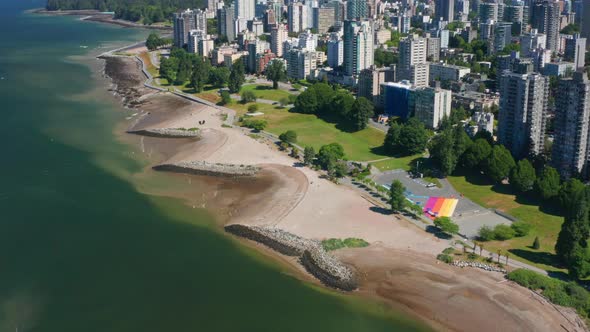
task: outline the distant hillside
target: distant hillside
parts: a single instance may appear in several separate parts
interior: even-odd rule
[[[115,12],[115,18],[127,20],[135,22],[141,21],[145,24],[149,24],[157,22],[162,22],[170,19],[173,13],[181,9],[192,8],[203,8],[205,0],[47,0],[46,10],[76,10],[93,9],[103,11],[110,11]]]

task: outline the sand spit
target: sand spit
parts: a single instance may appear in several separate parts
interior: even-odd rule
[[[295,167],[295,160],[278,151],[274,144],[259,141],[245,135],[241,129],[222,127],[221,113],[217,109],[192,103],[164,92],[142,98],[137,108],[143,112],[128,124],[130,129],[179,128],[199,128],[202,137],[196,142],[187,143],[159,163],[198,162],[245,165],[260,167],[259,173],[242,181],[230,180],[211,195],[212,199],[224,203],[206,205],[228,214],[229,223],[261,227],[272,227],[305,239],[318,241],[328,238],[358,237],[370,242],[371,246],[361,249],[343,249],[333,252],[334,256],[357,271],[359,288],[353,294],[375,298],[425,321],[438,331],[585,331],[583,324],[571,310],[561,310],[528,290],[506,281],[500,273],[473,269],[464,269],[440,263],[434,257],[450,244],[418,229],[400,216],[391,215],[377,208],[353,190],[327,181],[309,168]],[[231,194],[240,192],[245,187],[252,188],[247,195]],[[138,66],[125,66],[130,70],[138,70]]]

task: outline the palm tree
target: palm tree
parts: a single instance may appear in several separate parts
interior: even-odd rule
[[[500,250],[497,251],[498,257],[498,258],[497,260],[498,264],[500,264],[500,260],[502,251]]]
[[[509,255],[508,251],[505,255],[506,261],[506,265],[508,265]]]
[[[482,255],[483,247],[484,247],[483,243],[479,243],[480,257]]]
[[[473,248],[473,253],[475,253],[478,243],[474,241]]]

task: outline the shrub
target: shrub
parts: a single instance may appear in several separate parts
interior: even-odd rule
[[[297,135],[295,131],[289,130],[279,135],[279,139],[283,142],[292,144],[297,142]]]
[[[279,103],[282,107],[283,107],[289,104],[289,99],[286,97],[282,97],[284,98],[280,98]]]
[[[522,221],[512,222],[511,227],[515,232],[515,236],[520,237],[522,237],[528,235],[531,229],[531,225]]]
[[[242,122],[242,126],[252,129],[256,131],[262,131],[267,126],[267,122],[265,120],[257,119],[246,119]]]
[[[478,236],[481,241],[489,241],[494,240],[495,237],[494,232],[489,226],[483,226],[479,229],[478,234]]]
[[[226,105],[230,103],[231,101],[231,96],[229,92],[225,90],[221,92],[221,100],[220,104],[222,105]]]
[[[256,113],[258,110],[258,106],[257,104],[253,104],[248,106],[247,111],[249,113]]]
[[[467,256],[469,260],[473,260],[477,259],[478,256],[474,253],[469,253]]]
[[[454,234],[458,233],[459,229],[459,226],[453,222],[450,218],[446,217],[439,217],[434,220],[434,225],[440,229],[445,233]]]
[[[515,232],[510,226],[502,224],[500,224],[494,227],[494,239],[499,240],[507,240],[512,238],[515,236]]]
[[[450,264],[453,262],[453,258],[450,255],[446,254],[439,254],[438,256],[437,254],[437,259],[445,263]]]
[[[243,92],[242,91],[241,98],[242,102],[245,103],[252,102],[256,101],[256,96],[253,91],[248,90]]]
[[[369,245],[369,243],[362,239],[356,238],[347,238],[343,240],[336,238],[330,238],[332,239],[323,240],[321,243],[324,250],[329,251],[335,250],[347,247],[350,248],[354,248],[365,247]]]
[[[451,247],[449,247],[445,249],[441,252],[444,254],[448,254],[447,255],[453,254],[455,252],[455,248]]]
[[[540,241],[538,237],[539,236],[535,237],[534,241],[532,245],[533,249],[537,250],[540,249]]]

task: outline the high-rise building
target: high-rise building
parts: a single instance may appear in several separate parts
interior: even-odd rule
[[[344,28],[344,71],[347,76],[355,76],[359,74],[361,70],[368,68],[374,64],[374,40],[373,23],[369,20],[364,20],[360,21],[345,21]]]
[[[319,34],[324,34],[328,32],[329,28],[335,24],[335,7],[317,7],[313,9],[313,28],[316,29]]]
[[[498,121],[498,141],[506,147],[517,158],[540,154],[543,150],[544,144],[548,103],[549,79],[537,73],[521,74],[503,71],[500,81],[500,107]]]
[[[218,10],[218,20],[217,24],[219,29],[217,30],[220,35],[226,36],[228,41],[231,42],[235,40],[236,34],[234,24],[234,15],[235,11],[233,5],[228,7],[224,7]]]
[[[427,88],[416,89],[414,92],[414,111],[415,117],[419,120],[428,128],[437,129],[444,118],[450,116],[451,112],[451,91],[442,89],[439,87],[434,88],[426,87]]]
[[[346,7],[346,16],[347,20],[351,20],[367,18],[368,16],[367,0],[348,0]]]
[[[512,23],[512,31],[515,35],[519,35],[523,32],[525,27],[524,20],[524,6],[520,5],[512,5],[504,7],[503,21]]]
[[[302,3],[298,2],[297,3],[293,3],[288,6],[288,24],[289,32],[293,32],[297,33],[312,27],[308,23],[308,15],[312,15],[308,11],[308,7]]]
[[[522,56],[526,57],[530,56],[530,52],[535,49],[540,48],[546,49],[546,35],[539,33],[537,29],[532,29],[529,33],[523,34],[520,36],[521,54]]]
[[[317,67],[317,53],[314,51],[308,51],[296,49],[290,49],[285,55],[285,59],[287,62],[287,75],[289,78],[300,79],[306,79]]]
[[[508,22],[497,22],[494,26],[494,33],[493,44],[495,52],[501,52],[505,47],[511,43],[512,33],[512,23]]]
[[[241,18],[246,20],[250,20],[254,18],[255,16],[255,0],[236,0],[234,1],[235,7],[235,17],[237,18]]]
[[[327,56],[328,66],[333,68],[337,68],[343,64],[344,53],[343,48],[343,42],[338,33],[331,33],[329,39],[327,43]]]
[[[436,11],[436,19],[437,21],[441,21],[452,22],[454,19],[454,0],[438,0],[435,2],[436,6],[435,13]]]
[[[307,30],[299,34],[299,40],[298,47],[303,50],[314,51],[316,50],[318,43],[318,38],[317,34],[313,34],[310,30]]]
[[[552,163],[563,177],[567,178],[577,174],[583,173],[586,178],[588,174],[588,164],[590,157],[588,140],[590,128],[590,83],[585,73],[580,71],[573,74],[573,78],[563,78],[559,80],[558,87],[558,92],[556,96],[556,109],[554,122],[555,134],[552,149]]]
[[[187,9],[187,10],[174,14],[173,24],[174,32],[174,45],[177,47],[182,47],[188,44],[188,39],[190,31],[195,30],[199,30],[206,34],[207,30],[207,20],[206,13],[200,9],[194,10]]]
[[[582,38],[579,34],[574,34],[573,38],[565,40],[565,49],[564,58],[566,61],[575,62],[575,69],[584,68],[585,64],[586,38]]]
[[[397,116],[403,119],[408,119],[413,112],[414,106],[413,94],[414,90],[408,81],[402,81],[398,83],[388,82],[381,84],[381,98],[385,114],[389,116]]]
[[[560,10],[559,3],[548,0],[544,0],[543,2],[536,3],[533,9],[532,22],[532,27],[536,29],[541,33],[547,34],[547,48],[555,52],[558,50],[559,34]]]
[[[399,46],[399,57],[397,78],[400,80],[407,80],[417,87],[424,87],[428,86],[429,74],[429,66],[426,60],[427,48],[427,43],[426,39],[415,34],[400,41]]]
[[[254,41],[248,43],[247,47],[248,55],[246,60],[246,64],[247,70],[251,73],[257,73],[257,55],[263,54],[270,49],[270,45],[268,42],[260,40],[259,38]]]
[[[342,25],[346,17],[345,15],[346,9],[345,5],[339,0],[333,0],[324,5],[327,7],[334,8],[334,26],[338,27],[342,27]]]
[[[279,24],[272,28],[271,33],[271,51],[278,57],[283,57],[283,44],[288,37],[288,32],[283,24]]]
[[[359,75],[357,89],[358,90],[357,95],[359,97],[364,97],[373,102],[376,103],[379,97],[380,93],[380,85],[385,82],[385,70],[376,68],[374,66],[362,70]]]
[[[439,61],[440,57],[441,43],[441,39],[439,38],[431,37],[427,37],[427,51],[426,55],[428,61],[437,62]]]
[[[480,22],[485,22],[489,20],[497,21],[498,19],[498,4],[496,3],[482,2],[479,5],[479,14]]]

